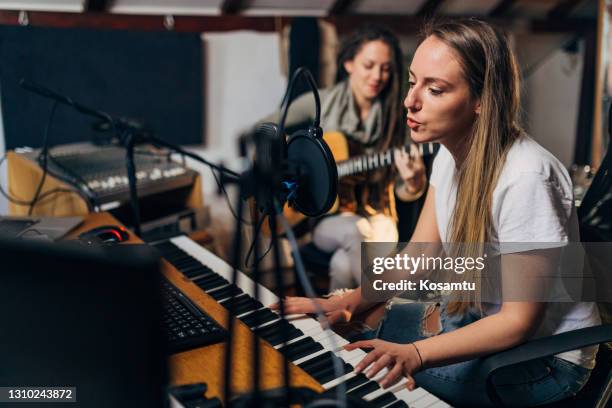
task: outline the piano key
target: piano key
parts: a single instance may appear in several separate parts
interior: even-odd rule
[[[248,327],[260,326],[271,321],[278,320],[278,316],[267,309],[261,309],[240,318]]]
[[[369,401],[372,406],[377,407],[384,407],[397,400],[393,393],[387,391],[383,393],[377,397]]]
[[[329,351],[325,351],[324,353],[320,354],[312,358],[297,365],[301,367],[301,368],[307,371],[310,368],[325,362],[330,362],[331,360],[332,353]]]
[[[395,393],[397,398],[406,402],[411,406],[417,401],[425,396],[430,395],[427,391],[420,387],[416,387],[413,391],[410,391],[406,388],[404,388]]]
[[[328,382],[323,384],[323,388],[327,390],[328,390],[334,387],[342,382],[344,382],[351,378],[355,377],[357,374],[353,371],[352,371],[340,377],[332,380]]]
[[[385,407],[386,408],[409,408],[409,406],[406,402],[402,400],[399,400]]]
[[[441,400],[439,400],[434,404],[429,407],[430,408],[450,408],[450,405],[445,402]]]
[[[224,286],[229,284],[228,281],[218,276],[213,276],[213,277],[196,280],[194,282],[197,286],[201,288],[206,292],[207,292],[218,287]]]
[[[309,317],[309,316],[304,315],[300,318],[296,318],[286,319],[290,322],[295,326],[306,333],[306,332],[317,328],[320,330],[322,330],[320,323],[316,320]]]
[[[327,366],[326,369],[316,375],[315,378],[321,383],[325,383],[335,378],[338,374],[335,366]],[[347,373],[352,371],[352,366],[345,364],[341,364],[341,376]]]
[[[250,306],[251,310],[253,311],[261,308],[260,303],[256,301],[246,294],[242,293],[234,298],[233,302],[235,306],[239,306],[246,305]],[[229,298],[218,302],[223,306],[229,310],[231,298]]]
[[[282,343],[284,334],[287,336],[287,339],[291,339],[300,336],[301,332],[293,327],[289,326],[285,327],[273,326],[265,326],[265,327],[254,329],[255,333],[263,337],[270,342],[275,344]],[[281,323],[280,319],[278,322]]]
[[[433,395],[429,393],[426,393],[426,395],[411,403],[411,406],[415,408],[428,408],[433,405],[437,402],[439,401],[439,399]]]
[[[370,381],[366,376],[361,373],[360,373],[352,377],[343,383],[347,392],[366,383]],[[337,384],[337,385],[328,389],[329,392],[334,392],[338,389],[340,384]]]
[[[281,320],[279,320],[271,325],[266,326],[255,329],[254,333],[262,337],[266,340],[273,345],[281,344],[284,340],[283,327],[286,332],[287,339],[292,339],[301,336],[302,332],[286,323]]]
[[[203,267],[199,264],[193,266],[188,268],[183,268],[179,270],[186,276],[191,279],[213,275],[215,274],[213,270],[212,272],[209,268]]]
[[[402,377],[402,378],[399,382],[394,385],[390,387],[385,389],[381,387],[381,388],[367,395],[363,398],[364,400],[369,401],[373,400],[377,398],[381,395],[387,392],[394,394],[404,388],[407,381],[406,377]]]
[[[259,302],[254,299],[247,294],[243,293],[241,294],[235,298],[235,303],[240,304],[244,302],[244,303],[248,303],[253,305],[253,310],[259,309],[263,307],[263,305]],[[227,299],[220,302],[219,303],[226,307],[229,305],[229,299]]]
[[[296,365],[300,365],[302,363],[324,354],[329,351],[324,348],[323,349],[309,356],[306,356],[302,358],[298,359],[292,362]]]
[[[279,349],[279,351],[287,356],[291,360],[296,360],[300,358],[305,356],[310,355],[318,351],[323,349],[323,347],[310,338],[305,338],[304,341],[297,342],[287,346]]]
[[[370,381],[348,392],[348,395],[350,395],[357,398],[362,398],[367,395],[379,389],[381,389],[380,388],[379,384],[374,381]]]
[[[220,300],[228,298],[235,295],[241,294],[242,292],[239,288],[235,286],[230,284],[230,285],[224,287],[220,289],[216,289],[209,292],[207,293],[211,296],[217,300]]]

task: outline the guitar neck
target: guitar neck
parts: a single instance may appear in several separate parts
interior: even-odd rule
[[[392,148],[385,151],[371,154],[358,156],[342,161],[336,163],[337,168],[338,178],[354,175],[379,169],[394,164],[394,152],[397,148]],[[439,148],[437,143],[425,143],[416,145],[421,156],[424,157],[431,155]],[[407,152],[409,151],[411,145],[405,145],[402,149]]]

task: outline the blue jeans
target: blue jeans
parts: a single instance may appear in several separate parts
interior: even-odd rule
[[[531,406],[549,403],[570,397],[581,389],[590,376],[590,370],[567,361],[552,356],[500,369],[495,375],[493,379],[497,392],[506,406]],[[430,368],[414,375],[417,385],[455,406],[467,406],[471,407],[492,406],[486,391],[485,379],[478,377],[481,360],[476,359],[440,367]],[[433,305],[421,303],[393,303],[388,310],[378,330],[378,337],[387,341],[405,344],[429,337],[438,333],[426,333],[424,325],[424,317]],[[461,316],[447,314],[443,303],[440,309],[441,333],[449,332],[478,320],[480,315],[473,312],[468,312]]]

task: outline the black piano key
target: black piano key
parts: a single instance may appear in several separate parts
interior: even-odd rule
[[[369,400],[370,405],[371,405],[376,408],[381,408],[397,400],[397,398],[391,392],[387,392],[385,393],[370,401]]]
[[[371,380],[369,380],[363,373],[360,373],[355,376],[351,378],[344,382],[345,388],[347,392],[356,387],[366,383]],[[328,390],[330,392],[335,392],[337,388],[338,388],[340,384],[337,385]]]
[[[235,298],[234,302],[234,306],[237,306],[242,308],[246,308],[245,311],[254,311],[262,308],[261,303],[255,301],[245,294],[242,294]],[[229,309],[231,303],[231,299],[226,299],[220,303],[225,307]],[[236,314],[242,314],[243,312]]]
[[[258,303],[249,298],[248,295],[243,294],[234,299],[235,303],[233,307],[234,315],[238,316],[248,312],[251,312],[259,308]],[[230,304],[231,298],[220,303],[229,311],[230,309]]]
[[[257,301],[247,294],[243,294],[236,298],[236,300],[239,301],[239,304],[247,304],[252,305],[252,309],[254,310],[259,309],[263,307],[263,305],[261,302]],[[229,299],[219,302],[225,307],[229,308]]]
[[[308,372],[314,377],[320,380],[320,377],[329,372],[331,366],[333,368],[334,364],[338,363],[339,367],[344,371],[344,362],[336,356],[332,355],[332,357],[328,361],[324,361],[312,366],[308,367],[308,370],[305,370]]]
[[[231,296],[240,294],[243,292],[237,286],[230,284],[230,285],[223,287],[224,288],[214,290],[209,292],[209,295],[213,297],[214,299],[219,300],[231,297]]]
[[[331,364],[325,366],[321,369],[318,371],[311,374],[312,377],[316,379],[319,383],[323,384],[329,381],[330,380],[326,380],[326,378],[334,378],[334,368]]]
[[[185,268],[184,268],[179,269],[184,275],[190,278],[199,277],[203,277],[207,276],[216,275],[216,273],[212,271],[207,268],[205,268],[200,265],[196,265]]]
[[[195,280],[194,283],[205,291],[207,292],[212,289],[218,287],[229,284],[227,280],[219,276],[214,276],[209,278],[204,278]]]
[[[197,262],[194,258],[189,255],[185,254],[183,255],[178,255],[175,257],[169,260],[169,262],[173,265],[178,268],[182,266],[187,266],[192,265]]]
[[[264,333],[279,333],[284,330],[290,332],[295,332],[303,334],[303,332],[291,325],[288,321],[280,319],[270,324],[259,328],[254,331]],[[262,311],[268,309],[263,309],[255,313],[261,313]],[[278,317],[278,315],[275,316]]]
[[[308,337],[304,337],[306,338],[300,339],[300,340],[288,345],[282,347],[277,350],[285,355],[289,355],[294,352],[293,351],[301,348],[305,346],[315,344],[315,342],[312,338]]]
[[[268,338],[272,337],[277,336],[282,340],[282,332],[284,331],[291,336],[288,340],[295,338],[295,334],[298,337],[304,333],[302,331],[297,329],[290,324],[284,320],[279,320],[266,326],[255,329],[255,333],[264,337]],[[260,313],[260,311],[254,313]]]
[[[278,350],[282,353],[285,354],[288,359],[292,361],[295,361],[301,358],[315,353],[318,351],[324,349],[321,345],[310,338],[306,338]]]
[[[283,343],[284,340],[283,335],[280,331],[276,333],[270,333],[263,335],[259,335],[267,341],[273,346],[276,346]],[[294,328],[287,330],[287,342],[294,339],[302,336],[304,334],[300,330]]]
[[[262,309],[241,318],[240,318],[247,326],[252,327],[256,325],[261,325],[276,319],[278,319],[279,316],[268,309]]]
[[[304,368],[308,366],[316,363],[320,361],[330,360],[332,353],[328,351],[311,359],[310,359],[299,364],[300,367]]]
[[[396,402],[392,404],[385,408],[409,408],[409,405],[403,401],[399,400],[396,401]]]
[[[330,366],[327,370],[317,374],[318,375],[317,379],[322,385],[334,379],[339,377],[336,373],[334,366]],[[340,376],[342,376],[352,371],[353,367],[349,364],[345,363],[341,365],[341,372]]]
[[[306,371],[310,373],[312,371],[316,371],[319,366],[326,364],[331,364],[333,355],[333,353],[329,351],[318,356],[301,363],[299,366]]]
[[[225,279],[216,274],[212,275],[211,275],[204,277],[198,278],[193,280],[193,282],[197,285],[205,284],[211,281],[218,280],[216,279],[221,279],[225,280]]]
[[[380,385],[375,381],[371,381],[358,387],[348,392],[348,395],[361,399],[362,398],[368,394],[377,390],[380,389]]]
[[[234,315],[238,316],[243,314],[252,312],[254,310],[252,306],[251,305],[241,304],[234,307]],[[229,304],[227,307],[229,311]]]
[[[185,268],[191,266],[199,265],[199,262],[189,255],[188,257],[183,258],[176,260],[175,260],[171,263],[178,269]]]
[[[234,298],[234,300],[235,304],[239,304],[241,302],[246,301],[251,298],[246,294],[244,293]],[[218,303],[227,308],[229,308],[230,299],[226,299]]]

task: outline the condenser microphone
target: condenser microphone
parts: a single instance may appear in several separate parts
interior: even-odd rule
[[[319,125],[321,109],[319,95],[313,77],[307,69],[301,67],[296,70],[291,79],[281,105],[280,124],[268,123],[260,124],[255,129],[255,140],[269,141],[265,143],[256,144],[261,150],[256,154],[259,166],[269,175],[273,183],[270,187],[282,207],[286,201],[296,210],[309,217],[315,217],[327,213],[332,207],[336,199],[338,179],[335,161],[329,148],[322,137],[323,131]],[[284,124],[291,101],[291,95],[294,84],[299,75],[303,75],[309,84],[315,100],[315,117],[311,125],[306,129],[301,129],[286,138],[284,132]]]
[[[281,204],[288,202],[291,207],[309,217],[321,216],[331,209],[336,198],[337,184],[337,174],[335,162],[332,153],[315,128],[311,127],[305,130],[299,130],[288,137],[281,137],[278,132],[280,127],[273,123],[263,123],[255,126],[249,137],[253,142],[255,148],[253,164],[253,171],[257,172],[257,179],[261,182],[256,186],[247,185],[246,195],[255,196],[256,200],[260,205],[260,209],[265,212],[266,205],[265,200],[272,193]]]
[[[296,184],[294,192],[287,200],[294,209],[309,217],[316,217],[327,213],[332,207],[336,199],[338,178],[335,161],[329,148],[320,135],[315,134],[312,127],[292,134],[288,142],[287,151],[287,161],[289,168],[289,173],[294,179]]]

